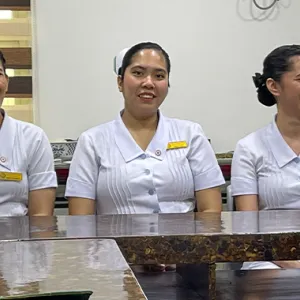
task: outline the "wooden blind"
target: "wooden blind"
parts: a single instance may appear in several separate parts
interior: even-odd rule
[[[14,69],[32,69],[32,57],[31,48],[1,48],[1,52],[2,51],[7,62],[7,68]],[[6,97],[19,98],[32,98],[32,76],[17,76],[10,78],[9,89]],[[26,11],[30,11],[30,0],[0,0],[0,10]]]
[[[25,11],[29,11],[30,9],[30,0],[0,0],[0,9],[3,10],[13,10],[17,11],[20,10]]]

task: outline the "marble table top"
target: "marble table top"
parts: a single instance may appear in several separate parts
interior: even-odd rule
[[[54,292],[85,291],[92,291],[91,300],[102,299],[120,300],[131,299],[147,299],[135,277],[114,240],[87,240],[50,240],[28,241],[18,242],[14,241],[6,242],[0,242],[0,299],[6,296],[50,293]]]
[[[108,237],[114,238],[119,236],[126,237],[151,236],[193,235],[210,236],[219,236],[232,235],[236,236],[287,233],[300,233],[300,210],[285,210],[275,211],[243,212],[201,213],[169,214],[142,214],[120,215],[109,215],[67,216],[39,217],[12,217],[0,218],[0,240],[30,239],[39,232],[47,232],[52,231],[52,238]]]
[[[185,263],[219,261],[230,261],[275,260],[293,260],[300,259],[300,211],[286,211],[239,212],[205,213],[130,215],[69,216],[4,218],[0,218],[0,240],[63,239],[86,238],[111,238],[116,240],[128,262],[141,263],[150,259],[173,263]]]

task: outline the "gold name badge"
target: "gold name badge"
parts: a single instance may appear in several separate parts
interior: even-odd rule
[[[4,181],[21,181],[22,179],[22,173],[12,172],[0,172],[0,182],[1,180]]]
[[[172,149],[187,148],[188,145],[186,141],[179,141],[175,142],[169,142],[167,148],[168,150]]]

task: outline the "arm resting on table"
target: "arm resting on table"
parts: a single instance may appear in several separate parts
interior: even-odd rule
[[[35,190],[29,192],[28,213],[29,216],[52,216],[53,214],[55,202],[56,192],[56,188],[47,188],[43,189]]]
[[[198,191],[195,192],[197,204],[197,208],[199,212],[221,212],[222,210],[222,198],[220,190],[220,187],[213,187],[215,188],[210,188]]]
[[[258,196],[256,195],[240,195],[242,196],[238,196],[234,197],[236,208],[237,211],[258,211]]]
[[[68,204],[69,210],[69,215],[94,215],[96,211],[95,206],[95,200],[86,198],[73,197],[69,197],[71,198],[68,198],[69,206]]]

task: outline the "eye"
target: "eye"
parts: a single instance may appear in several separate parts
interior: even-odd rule
[[[131,73],[134,74],[136,76],[141,76],[142,74],[142,72],[137,70],[135,70]]]
[[[165,74],[158,74],[155,76],[159,79],[165,79]]]

